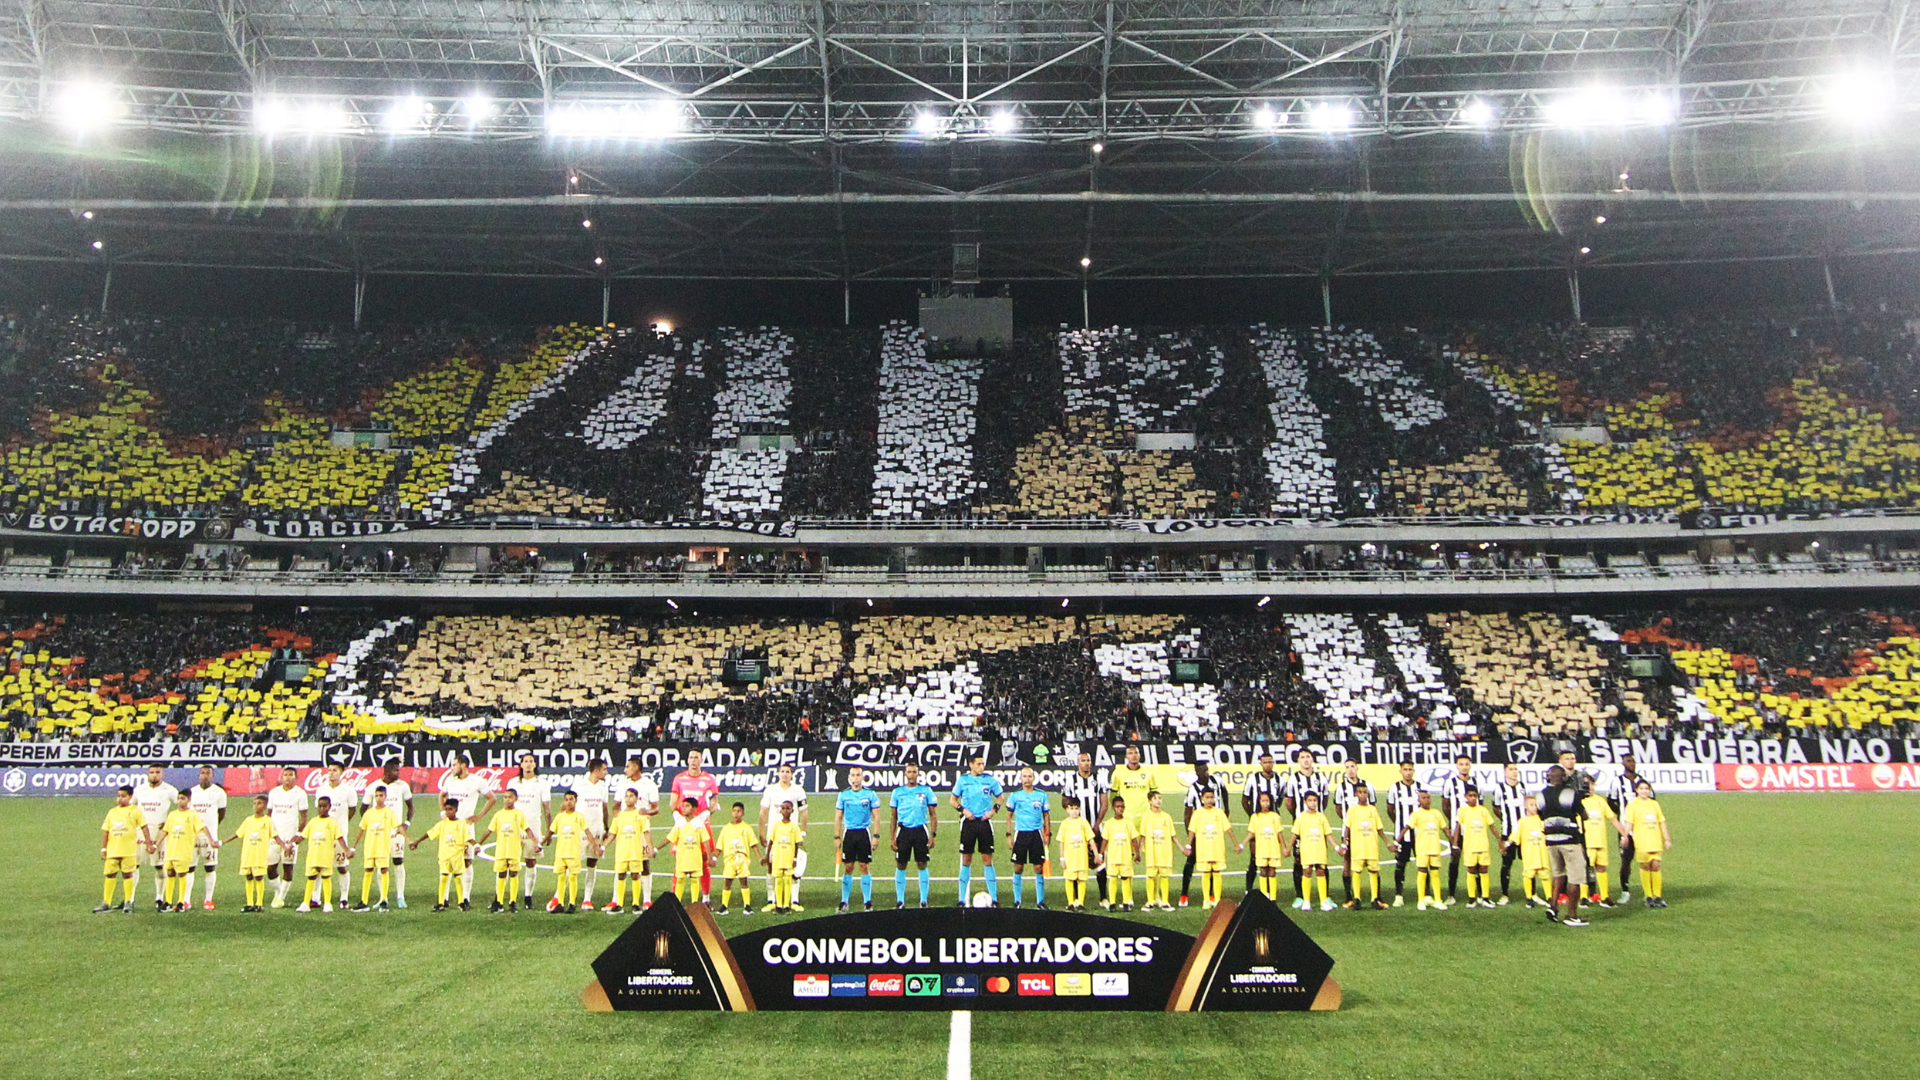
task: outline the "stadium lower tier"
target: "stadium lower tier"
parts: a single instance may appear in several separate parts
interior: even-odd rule
[[[1640,607],[1585,614],[1541,610],[1297,612],[963,613],[764,618],[741,615],[372,614],[305,609],[246,615],[8,611],[0,622],[0,721],[6,740],[457,740],[735,742],[877,740],[1102,740],[1423,741],[1713,734],[1756,736],[1834,732],[1889,736],[1913,733],[1920,718],[1920,644],[1912,612],[1775,605]]]

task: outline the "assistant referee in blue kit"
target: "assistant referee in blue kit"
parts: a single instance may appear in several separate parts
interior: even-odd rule
[[[963,907],[968,905],[973,855],[977,851],[982,855],[986,883],[992,904],[998,905],[997,879],[993,864],[994,847],[993,818],[1000,808],[999,799],[1005,789],[998,780],[984,771],[985,757],[976,755],[970,762],[969,771],[958,778],[953,789],[952,802],[961,815],[960,836],[961,865],[958,873],[959,903]]]

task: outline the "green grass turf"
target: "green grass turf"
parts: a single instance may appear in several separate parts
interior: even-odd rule
[[[1335,1015],[976,1014],[973,1051],[976,1076],[1104,1075],[1530,1077],[1553,1071],[1609,1078],[1905,1075],[1920,1063],[1907,1015],[1920,987],[1913,895],[1920,798],[1901,794],[1668,796],[1677,853],[1668,870],[1670,910],[1603,910],[1585,930],[1557,928],[1522,910],[1306,914],[1299,920],[1335,958],[1346,1005]],[[946,1014],[593,1015],[578,1004],[590,961],[618,932],[615,917],[428,913],[431,858],[416,857],[410,910],[386,915],[240,915],[236,851],[226,853],[217,912],[159,917],[143,878],[139,914],[90,915],[99,895],[95,839],[104,801],[0,799],[0,927],[5,943],[0,993],[0,1074],[27,1077],[568,1077],[735,1076],[905,1079],[944,1076]],[[816,878],[805,886],[810,915],[830,913],[838,890]],[[815,875],[831,856],[829,831],[817,823],[809,839]],[[1135,916],[1196,932],[1204,914],[1195,907],[1166,916]],[[953,832],[944,833],[935,874],[953,874]],[[768,916],[723,918],[728,934],[763,926]],[[891,868],[876,877],[877,900],[892,903]]]

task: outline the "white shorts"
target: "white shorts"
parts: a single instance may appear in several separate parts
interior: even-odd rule
[[[583,850],[583,857],[597,858],[599,854],[605,850],[607,833],[604,828],[589,824],[586,834],[588,843]]]
[[[407,850],[407,842],[404,834],[396,830],[392,835],[390,846],[390,857],[397,865],[403,860]]]
[[[204,838],[196,842],[195,857],[196,865],[204,867],[216,866],[220,848],[206,842]]]
[[[163,868],[165,861],[164,856],[165,844],[157,844],[150,850],[142,848],[138,857],[140,866],[158,870]]]
[[[267,865],[270,869],[284,864],[290,867],[296,863],[297,852],[290,842],[291,837],[276,835],[275,840],[270,846]]]
[[[532,865],[537,859],[540,849],[538,843],[531,835],[523,836],[521,855],[522,861],[528,865]]]

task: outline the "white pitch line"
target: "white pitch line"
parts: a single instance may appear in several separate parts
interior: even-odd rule
[[[947,1060],[946,1080],[971,1080],[971,1011],[956,1011],[951,1014],[950,1036]]]

